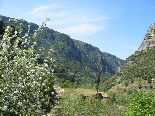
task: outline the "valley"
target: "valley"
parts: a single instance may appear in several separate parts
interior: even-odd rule
[[[53,30],[46,27],[46,23],[44,22],[41,27],[33,23],[30,23],[24,20],[18,20],[3,16],[0,15],[0,58],[0,78],[1,86],[0,91],[1,101],[0,113],[6,115],[41,115],[45,114],[61,116],[74,116],[72,115],[85,116],[91,115],[96,116],[101,116],[106,115],[111,116],[116,115],[114,116],[129,115],[127,116],[137,115],[141,116],[148,115],[155,115],[154,105],[155,107],[155,63],[154,65],[155,57],[155,43],[154,39],[155,33],[155,24],[153,24],[148,28],[141,45],[137,51],[126,59],[125,61],[115,56],[105,52],[101,52],[98,48],[78,40],[71,39],[70,36]]]
[[[102,92],[98,92],[102,94],[103,98],[99,99],[101,100],[95,98],[96,92],[95,90],[90,89],[76,88],[78,89],[68,88],[61,88],[58,86],[54,86],[55,89],[58,95],[56,96],[58,97],[56,105],[52,108],[51,113],[49,113],[50,116],[57,115],[55,116],[64,115],[64,116],[71,115],[76,115],[74,114],[81,115],[92,115],[90,114],[97,115],[113,115],[115,112],[115,115],[119,115],[120,113],[120,111],[115,111],[118,110],[119,108],[118,106],[116,110],[116,104],[114,104],[112,105],[111,97],[110,99],[107,94]],[[59,93],[59,90],[64,90],[63,93]],[[112,108],[114,108],[112,113],[110,110]],[[93,111],[96,110],[96,112]]]

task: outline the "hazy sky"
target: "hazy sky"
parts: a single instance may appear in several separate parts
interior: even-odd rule
[[[47,23],[47,27],[68,35],[73,39],[79,40],[94,45],[92,46],[98,47],[101,51],[110,53],[120,58],[125,59],[135,52],[137,50],[141,43],[148,27],[155,22],[155,0],[0,0],[0,15],[18,19],[23,19],[29,22],[35,23],[39,25],[48,18],[51,20]]]

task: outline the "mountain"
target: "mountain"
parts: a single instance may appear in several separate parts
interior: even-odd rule
[[[149,26],[149,28],[148,28],[143,40],[141,45],[138,50],[139,51],[145,50],[149,48],[151,48],[155,46],[155,24],[151,24],[153,25]]]
[[[52,58],[56,61],[56,65],[58,66],[58,69],[55,69],[55,73],[63,73],[60,76],[67,78],[73,81],[75,81],[75,77],[83,77],[83,81],[87,81],[84,79],[91,80],[89,81],[95,80],[96,75],[100,72],[102,73],[102,77],[109,76],[113,75],[118,69],[118,67],[125,61],[121,59],[120,59],[115,56],[105,52],[101,52],[98,48],[86,43],[77,40],[71,39],[69,35],[64,34],[53,30],[46,27],[44,27],[42,31],[37,35],[36,39],[37,43],[35,47],[35,53],[39,52],[39,48],[40,49],[44,48],[42,52],[43,52],[40,62],[43,62],[43,60],[47,55],[47,54],[51,48],[53,50],[53,54]],[[19,23],[23,22],[23,27],[22,25],[23,31],[22,36],[26,33],[28,29],[28,25],[30,25],[30,36],[34,33],[35,29],[37,29],[39,26],[33,23],[30,23],[26,21],[22,20],[23,21],[19,20],[18,21],[17,23],[13,22],[14,21],[9,22],[10,17],[1,16],[0,14],[0,18],[7,24],[14,24],[15,26],[19,26]],[[72,76],[66,76],[62,75],[66,73]]]
[[[155,88],[154,79],[155,81],[155,24],[153,24],[148,28],[141,45],[140,46],[136,52],[127,58],[125,62],[119,67],[119,69],[116,74],[109,79],[108,81],[104,84],[109,86],[107,89],[107,90],[114,86],[118,86],[117,87],[121,85],[121,89],[123,87],[133,88],[142,89],[146,90],[151,88],[151,89]]]

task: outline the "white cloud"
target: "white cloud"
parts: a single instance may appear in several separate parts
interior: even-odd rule
[[[132,49],[136,50],[139,48],[135,46],[130,46],[132,45],[126,47]]]
[[[28,13],[28,18],[32,20],[37,20],[35,21],[38,25],[39,24],[46,18],[50,18],[51,19],[49,23],[46,25],[53,29],[57,29],[56,30],[70,35],[71,34],[75,34],[90,35],[99,31],[104,30],[105,30],[105,20],[107,20],[114,19],[98,14],[93,13],[95,12],[89,12],[88,9],[81,10],[78,8],[72,9],[70,8],[66,9],[63,4],[53,4],[51,5],[41,6],[35,9]]]
[[[58,6],[54,4],[54,5],[41,6],[28,13],[30,15],[34,15],[38,13],[40,13],[46,10],[53,9],[51,8],[56,8]]]
[[[86,16],[75,16],[68,13],[68,12],[63,11],[59,13],[52,13],[47,16],[52,17],[51,20],[52,20],[50,24],[51,25],[64,25],[62,26],[67,25],[70,29],[71,25],[82,25],[86,23],[86,24],[90,24],[97,23],[106,19],[103,19],[99,18],[101,19],[97,18],[95,20],[95,18],[93,19]]]
[[[69,34],[79,34],[90,35],[91,34],[105,29],[103,27],[88,25],[90,24],[80,24],[82,25],[72,26],[64,29],[60,29],[59,31]]]
[[[85,22],[90,23],[97,22],[105,20],[109,20],[113,18],[99,17],[98,17],[94,15],[90,16],[84,15],[80,14],[82,15],[77,15],[69,14],[68,12],[68,17],[70,17],[69,20],[69,22]],[[96,17],[94,18],[91,17]]]

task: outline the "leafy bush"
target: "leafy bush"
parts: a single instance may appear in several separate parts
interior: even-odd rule
[[[154,87],[150,84],[149,87],[151,89]]]
[[[73,83],[68,80],[67,79],[64,83],[60,84],[59,84],[61,88],[77,88],[77,84],[75,83]]]
[[[125,83],[125,87],[126,87],[130,84],[129,83],[127,80]]]
[[[124,116],[147,116],[145,115],[149,116],[153,116],[155,113],[155,98],[153,94],[152,93],[138,92],[135,91],[135,93],[134,91],[129,99],[129,104],[127,106],[127,111],[126,109],[123,113]]]
[[[53,96],[54,98],[53,91],[54,91],[53,86],[53,79],[52,74],[48,65],[47,61],[46,59],[44,64],[38,64],[37,62],[37,58],[41,55],[37,54],[33,54],[33,47],[35,43],[31,47],[26,49],[23,47],[19,47],[19,43],[21,42],[21,46],[25,46],[25,45],[29,46],[30,38],[28,35],[29,34],[29,30],[28,29],[28,33],[24,34],[26,35],[22,38],[17,34],[22,32],[22,28],[17,31],[12,32],[13,28],[11,26],[7,26],[7,27],[3,33],[2,32],[0,43],[0,111],[1,115],[9,116],[10,115],[41,115],[45,114],[45,112],[49,110],[53,102]],[[33,36],[33,38],[35,38],[38,32],[42,29],[45,24],[45,21],[35,32]],[[51,63],[53,62],[51,59]]]
[[[109,92],[109,95],[113,103],[114,102],[117,100],[117,93],[113,92]]]
[[[128,95],[124,94],[111,91],[110,92],[109,90],[108,95],[110,98],[110,99],[112,102],[117,104],[118,105],[123,105],[124,106],[127,102]]]
[[[108,90],[114,86],[115,80],[116,79],[111,78],[110,79],[106,81],[106,82],[102,84],[101,91],[107,92]]]

